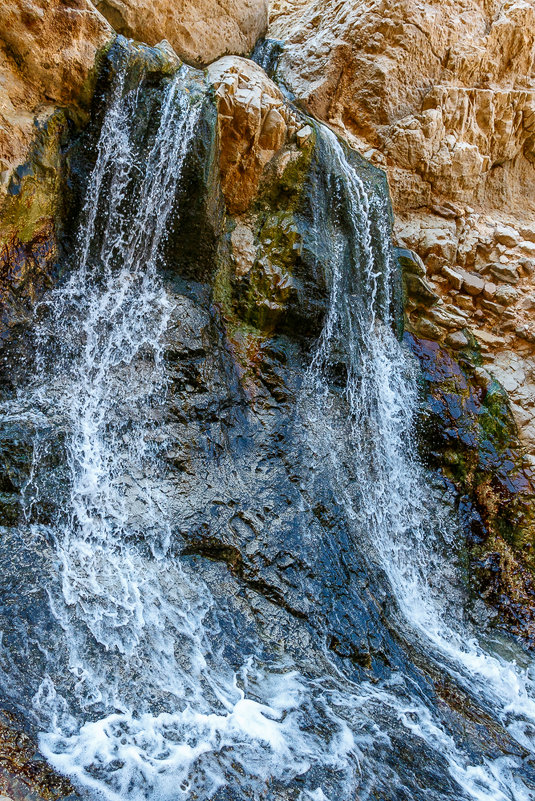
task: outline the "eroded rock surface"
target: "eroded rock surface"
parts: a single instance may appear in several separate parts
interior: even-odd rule
[[[89,0],[73,0],[67,3],[56,0],[31,0],[27,2],[15,0],[0,6],[0,119],[0,173],[6,183],[11,168],[23,161],[36,135],[35,119],[41,123],[49,117],[57,106],[71,106],[75,111],[88,113],[95,78],[95,61],[98,51],[112,38],[113,30]]]
[[[449,0],[443,3],[418,3],[413,0],[327,3],[322,0],[274,0],[271,9],[270,37],[286,40],[277,74],[309,111],[338,130],[375,163],[387,170],[396,216],[395,231],[399,244],[412,249],[423,259],[430,288],[443,303],[412,311],[411,322],[420,335],[442,340],[454,348],[462,347],[465,326],[474,332],[482,348],[484,360],[509,387],[516,419],[531,454],[535,458],[535,419],[533,405],[518,382],[519,369],[529,377],[534,366],[532,311],[535,235],[533,230],[535,165],[533,157],[535,85],[534,68],[535,49],[534,4],[527,2],[484,2],[477,0]],[[508,358],[512,348],[518,356],[513,366]]]
[[[228,53],[248,55],[258,38],[264,34],[267,26],[267,0],[95,0],[95,5],[109,21],[117,32],[140,41],[153,45],[163,39],[167,39],[182,59],[196,65],[205,65]]]

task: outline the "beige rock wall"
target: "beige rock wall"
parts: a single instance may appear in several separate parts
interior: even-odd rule
[[[110,22],[117,32],[153,46],[162,39],[167,39],[182,59],[194,65],[206,65],[226,54],[246,55],[253,49],[256,40],[266,32],[268,13],[268,0],[94,0],[96,6]]]
[[[5,184],[13,167],[25,160],[29,146],[36,134],[35,121],[48,118],[56,106],[83,107],[90,97],[90,80],[97,52],[114,35],[111,27],[88,0],[71,0],[67,3],[60,0],[4,0],[0,5],[0,184]]]
[[[272,0],[269,36],[287,41],[279,71],[290,88],[310,112],[340,132],[371,161],[387,170],[396,217],[395,232],[398,243],[414,250],[423,259],[423,277],[431,293],[423,304],[417,301],[408,309],[415,331],[462,349],[471,329],[482,347],[484,359],[510,393],[516,419],[535,461],[535,327],[535,6],[531,0],[356,0]]]

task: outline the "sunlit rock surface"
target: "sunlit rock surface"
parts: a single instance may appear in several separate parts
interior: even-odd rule
[[[442,340],[462,330],[461,317],[479,340],[487,366],[495,368],[510,389],[515,419],[535,460],[535,409],[517,379],[520,369],[529,383],[534,366],[533,308],[535,235],[533,231],[535,169],[533,156],[535,85],[534,73],[535,41],[533,4],[449,0],[443,3],[392,2],[388,1],[326,3],[321,0],[273,0],[269,36],[285,42],[278,75],[306,108],[341,132],[370,159],[387,170],[396,217],[395,230],[398,242],[422,256],[432,288],[452,311],[447,325],[433,312],[421,320],[421,335],[428,335],[432,325]],[[512,347],[518,356],[513,366],[507,358]]]
[[[107,19],[118,33],[154,45],[162,39],[167,39],[181,58],[192,64],[205,65],[226,54],[248,55],[259,37],[264,34],[267,26],[267,0],[94,0],[94,4]]]

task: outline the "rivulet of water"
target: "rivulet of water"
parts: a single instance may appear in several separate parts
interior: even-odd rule
[[[25,490],[26,528],[37,541],[51,543],[49,605],[61,633],[53,648],[43,641],[26,644],[45,656],[28,680],[43,753],[53,766],[73,779],[79,792],[111,800],[324,801],[378,799],[522,801],[531,797],[512,755],[473,758],[403,674],[357,682],[320,646],[308,663],[267,653],[259,634],[240,631],[200,577],[170,548],[172,537],[172,487],[164,463],[166,398],[165,335],[176,302],[162,280],[163,252],[177,195],[202,113],[202,97],[184,89],[185,68],[163,83],[162,98],[147,139],[135,133],[144,111],[143,82],[131,89],[127,65],[117,73],[109,98],[81,222],[77,259],[62,282],[43,302],[37,328],[37,364],[26,398],[10,405],[9,415],[27,418],[36,431],[32,474]],[[347,514],[356,544],[385,572],[411,638],[422,644],[436,664],[466,687],[524,747],[532,749],[532,683],[527,671],[483,650],[460,616],[445,608],[442,596],[460,592],[446,570],[440,549],[454,546],[454,521],[443,513],[414,454],[411,434],[417,401],[414,365],[397,340],[391,327],[393,264],[386,197],[365,187],[335,136],[318,127],[328,198],[316,198],[315,236],[326,239],[324,270],[330,290],[328,311],[305,378],[295,415],[295,436],[310,446],[313,470],[325,473]],[[404,747],[419,753],[420,764],[436,762],[441,785],[426,786],[402,754]],[[65,459],[55,484],[56,506],[51,512],[45,504],[51,478],[44,468],[57,444]],[[228,656],[239,638],[239,660]],[[10,654],[0,647],[3,673]]]

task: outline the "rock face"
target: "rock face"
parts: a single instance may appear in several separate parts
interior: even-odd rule
[[[352,450],[350,390],[366,378],[350,372],[358,355],[358,313],[370,304],[356,243],[355,222],[366,216],[375,265],[389,265],[384,173],[338,143],[346,160],[357,167],[358,179],[348,189],[327,133],[291,104],[257,64],[233,55],[216,61],[205,74],[192,68],[185,92],[203,104],[169,227],[160,277],[172,302],[163,351],[166,400],[151,407],[145,432],[164,462],[163,494],[172,500],[171,555],[182,560],[186,573],[201,576],[226,614],[220,630],[237,670],[250,642],[254,653],[287,653],[305,676],[335,669],[355,682],[398,685],[404,711],[414,687],[447,731],[454,730],[477,753],[517,753],[502,725],[477,708],[471,725],[460,688],[441,686],[441,668],[403,627],[366,535],[370,519],[345,505],[340,475],[360,504],[363,490]],[[529,435],[531,333],[532,209],[527,183],[532,168],[524,112],[513,136],[507,135],[508,103],[496,99],[515,71],[530,73],[530,9],[520,3],[499,9],[471,4],[462,7],[468,40],[461,49],[451,22],[461,5],[451,2],[426,15],[418,5],[293,4],[291,13],[275,8],[279,33],[291,32],[281,74],[312,111],[338,129],[388,171],[396,204],[399,265],[403,273],[407,344],[422,364],[422,438],[430,479],[440,487],[436,505],[464,523],[471,588],[487,600],[486,620],[535,644],[533,528],[535,492],[503,387],[512,394],[517,422],[524,413]],[[3,10],[11,103],[15,109],[26,68],[35,71],[26,116],[14,121],[5,142],[14,142],[10,164],[30,156],[8,176],[0,232],[1,329],[8,349],[0,389],[6,403],[33,381],[27,324],[34,302],[73,261],[56,244],[69,212],[59,204],[75,184],[82,196],[96,152],[103,103],[122,48],[129,51],[141,99],[135,134],[140,162],[146,166],[164,91],[179,63],[169,46],[127,45],[120,36],[104,60],[86,132],[79,129],[93,89],[92,64],[114,32],[90,4],[21,4]],[[58,682],[69,680],[64,631],[50,610],[51,585],[61,593],[52,540],[42,532],[63,518],[70,498],[64,425],[54,409],[45,422],[14,410],[0,430],[0,512],[8,604],[0,606],[1,626],[17,680],[16,709],[26,715],[49,656]],[[371,764],[376,796],[392,801],[432,788],[434,798],[459,798],[446,763],[410,728],[400,730],[398,711],[381,711],[390,739],[365,738],[380,747]],[[149,40],[176,32],[176,9],[108,0],[97,5],[117,29]],[[329,392],[332,417],[345,444],[333,460],[326,430],[311,397]],[[311,358],[328,320],[337,332],[316,385],[311,387]],[[41,797],[56,798],[71,788],[45,772],[32,782]],[[217,39],[203,38],[200,25],[194,50],[173,42],[190,61],[203,62]],[[331,316],[333,274],[346,276],[335,298],[348,312],[343,326]],[[62,24],[69,17],[88,25],[87,49],[76,50],[76,30]],[[450,583],[452,607],[468,609],[467,590]],[[153,365],[144,348],[132,370],[140,381]],[[22,776],[34,775],[32,746],[23,741]],[[30,513],[36,537],[29,536],[24,493],[33,481]],[[360,185],[370,214],[356,214],[352,202]],[[295,798],[297,792],[274,783],[268,791],[283,799]],[[517,220],[505,212],[498,199],[509,189]],[[139,514],[143,500],[133,484],[125,496]],[[31,659],[20,644],[29,629],[34,635]],[[484,117],[479,90],[497,105]],[[35,440],[41,444],[38,478],[33,477]],[[154,560],[141,542],[144,569],[154,570]],[[63,73],[58,41],[71,53]],[[514,105],[528,88],[508,87]],[[0,736],[11,744],[12,730],[0,720]],[[32,118],[42,108],[43,120],[34,138]],[[47,27],[59,36],[47,51]],[[93,255],[103,252],[100,227]],[[499,385],[483,364],[486,360],[503,384]],[[507,352],[522,341],[525,353]],[[475,138],[475,123],[488,132]],[[124,677],[136,674],[125,661]],[[396,776],[383,775],[388,763]]]
[[[220,164],[223,194],[229,211],[234,214],[242,212],[248,208],[257,192],[261,176],[265,167],[282,146],[296,134],[299,124],[296,114],[284,100],[281,91],[266,75],[262,68],[251,61],[234,57],[226,57],[212,64],[208,71],[209,79],[215,87],[219,113],[221,147]]]
[[[88,0],[19,2],[15,1],[0,6],[0,341],[3,331],[24,319],[32,305],[48,284],[58,256],[58,236],[66,210],[64,149],[69,141],[70,131],[87,121],[96,79],[98,54],[112,38],[114,31]]]
[[[96,53],[112,38],[113,30],[88,0],[77,0],[67,3],[56,0],[31,0],[27,2],[15,0],[0,6],[0,117],[0,174],[6,181],[11,168],[24,160],[30,144],[36,136],[35,118],[42,122],[59,106],[68,106],[87,112],[92,94],[91,78],[94,74]]]
[[[270,37],[286,40],[278,74],[311,113],[335,127],[374,162],[387,170],[393,200],[398,242],[423,258],[431,289],[444,303],[422,316],[420,307],[410,321],[423,336],[436,336],[458,347],[461,328],[469,326],[480,342],[485,362],[498,373],[511,393],[516,420],[535,459],[535,421],[533,404],[518,381],[519,371],[529,379],[535,367],[531,318],[533,305],[535,233],[533,229],[535,164],[533,156],[535,97],[535,10],[531,2],[502,3],[473,0],[449,0],[443,3],[383,0],[368,3],[274,0],[271,10]],[[513,347],[518,357],[512,365],[508,353]]]
[[[154,45],[162,39],[167,39],[182,59],[194,65],[205,65],[228,53],[246,55],[251,51],[258,38],[264,34],[267,26],[267,0],[95,0],[95,6],[109,21],[118,33]]]

